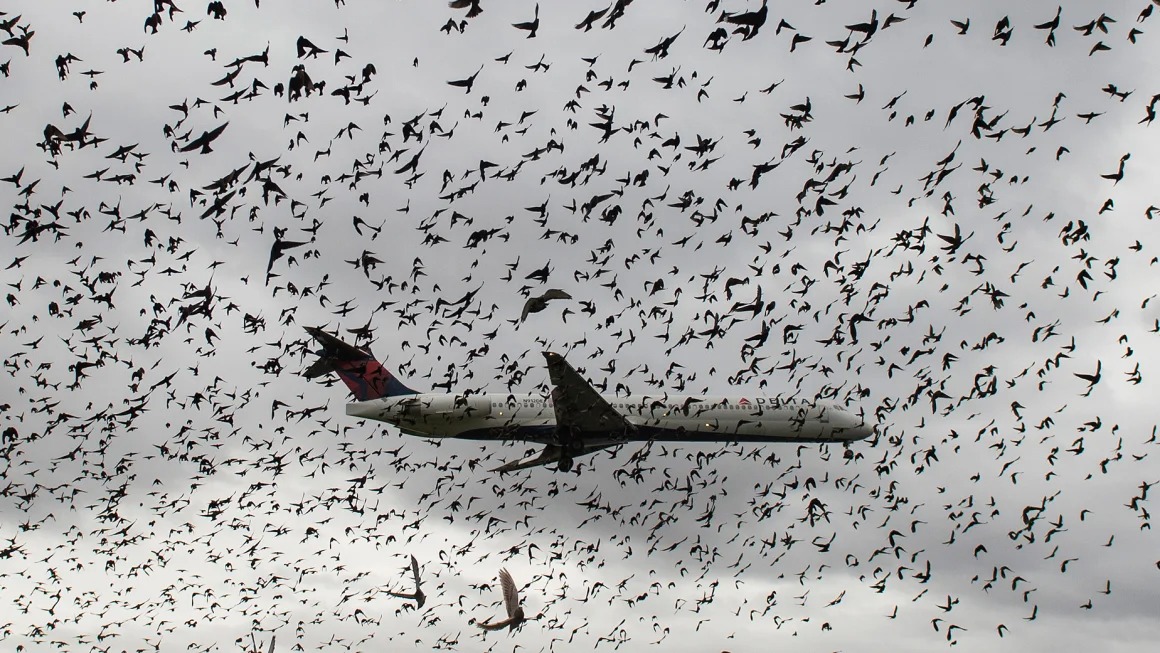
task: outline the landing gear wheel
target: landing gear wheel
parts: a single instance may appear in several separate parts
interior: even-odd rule
[[[563,455],[558,461],[557,471],[564,473],[571,472],[573,465],[573,458],[569,455]]]

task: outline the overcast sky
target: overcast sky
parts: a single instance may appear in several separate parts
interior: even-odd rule
[[[277,650],[834,650],[1142,650],[1160,638],[1155,597],[1160,548],[1151,526],[1156,465],[1157,179],[1155,2],[1068,3],[1031,2],[772,2],[759,30],[720,19],[760,10],[760,3],[636,0],[619,12],[604,4],[484,0],[478,17],[440,2],[222,0],[223,20],[188,0],[151,22],[151,3],[17,0],[2,8],[0,198],[10,210],[0,241],[0,352],[0,470],[0,644],[5,649],[241,651],[277,636]],[[848,403],[876,425],[876,437],[853,445],[853,459],[826,445],[633,445],[581,459],[569,475],[543,467],[501,477],[486,470],[525,455],[533,445],[424,440],[345,416],[346,388],[300,377],[311,358],[304,326],[371,332],[372,350],[415,390],[543,391],[548,380],[541,351],[558,350],[608,393],[827,397]],[[516,632],[485,633],[472,624],[503,613],[497,573],[508,568],[533,619]],[[526,297],[551,287],[572,295],[517,324]],[[386,594],[412,591],[408,557],[419,560],[426,606]],[[311,92],[291,101],[297,65],[309,75]],[[190,145],[225,125],[207,151]],[[323,52],[299,57],[299,36]]]

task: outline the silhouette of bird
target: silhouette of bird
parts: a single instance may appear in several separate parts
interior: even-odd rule
[[[1097,368],[1095,372],[1091,374],[1079,373],[1073,373],[1076,377],[1087,382],[1088,386],[1085,392],[1082,396],[1089,396],[1095,385],[1098,384],[1101,379],[1102,361],[1097,360]]]
[[[201,154],[207,154],[213,151],[210,146],[224,131],[229,123],[227,122],[211,130],[203,132],[200,136],[179,149],[182,152],[187,152],[199,149]]]
[[[536,2],[534,13],[534,17],[532,21],[514,23],[513,26],[518,29],[527,31],[528,35],[527,38],[534,38],[536,35],[540,24],[539,15],[539,4]]]
[[[328,51],[317,46],[304,36],[299,36],[296,43],[297,56],[300,58],[316,58],[321,54],[328,52]]]
[[[760,8],[754,11],[744,12],[731,14],[723,11],[717,22],[726,22],[740,26],[737,31],[743,33],[743,40],[749,40],[755,37],[767,20],[768,14],[768,0],[762,0],[762,4]]]
[[[465,89],[465,93],[469,94],[473,87],[476,78],[482,70],[483,66],[482,63],[477,71],[467,78],[460,80],[447,81],[447,84]]]
[[[480,0],[451,0],[449,3],[449,7],[456,9],[462,9],[467,8],[468,12],[465,17],[468,18],[472,18],[483,12],[480,4]]]
[[[555,299],[571,299],[572,297],[567,292],[557,289],[549,289],[541,295],[529,298],[524,305],[520,319],[521,322],[525,321],[529,314],[542,311],[547,307],[548,301]]]

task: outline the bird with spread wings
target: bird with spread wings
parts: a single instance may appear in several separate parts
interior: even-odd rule
[[[530,298],[525,302],[520,320],[521,323],[526,320],[529,314],[543,311],[547,306],[548,301],[555,299],[572,299],[571,295],[564,291],[559,289],[550,289],[539,296]]]
[[[510,630],[514,630],[525,621],[523,609],[519,604],[518,590],[509,572],[502,568],[499,574],[505,606],[508,618],[501,621],[484,622],[476,624],[481,628],[490,631],[499,630],[506,627]]]
[[[413,578],[415,587],[415,591],[411,593],[405,593],[390,591],[386,593],[394,597],[415,600],[417,609],[421,609],[424,605],[425,601],[425,595],[422,591],[418,564],[414,555],[410,556],[410,568]]]

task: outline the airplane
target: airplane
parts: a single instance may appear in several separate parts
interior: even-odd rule
[[[347,404],[346,415],[390,423],[405,434],[430,438],[533,442],[545,445],[541,452],[500,466],[492,471],[503,473],[554,463],[558,472],[570,472],[575,458],[630,442],[806,443],[815,442],[848,444],[872,435],[874,429],[860,416],[839,403],[757,396],[603,395],[558,353],[543,351],[552,387],[550,394],[455,393],[422,393],[408,387],[385,368],[367,348],[351,345],[317,327],[305,328],[320,346],[317,359],[302,374],[309,380],[335,373],[347,386],[357,401]]]

